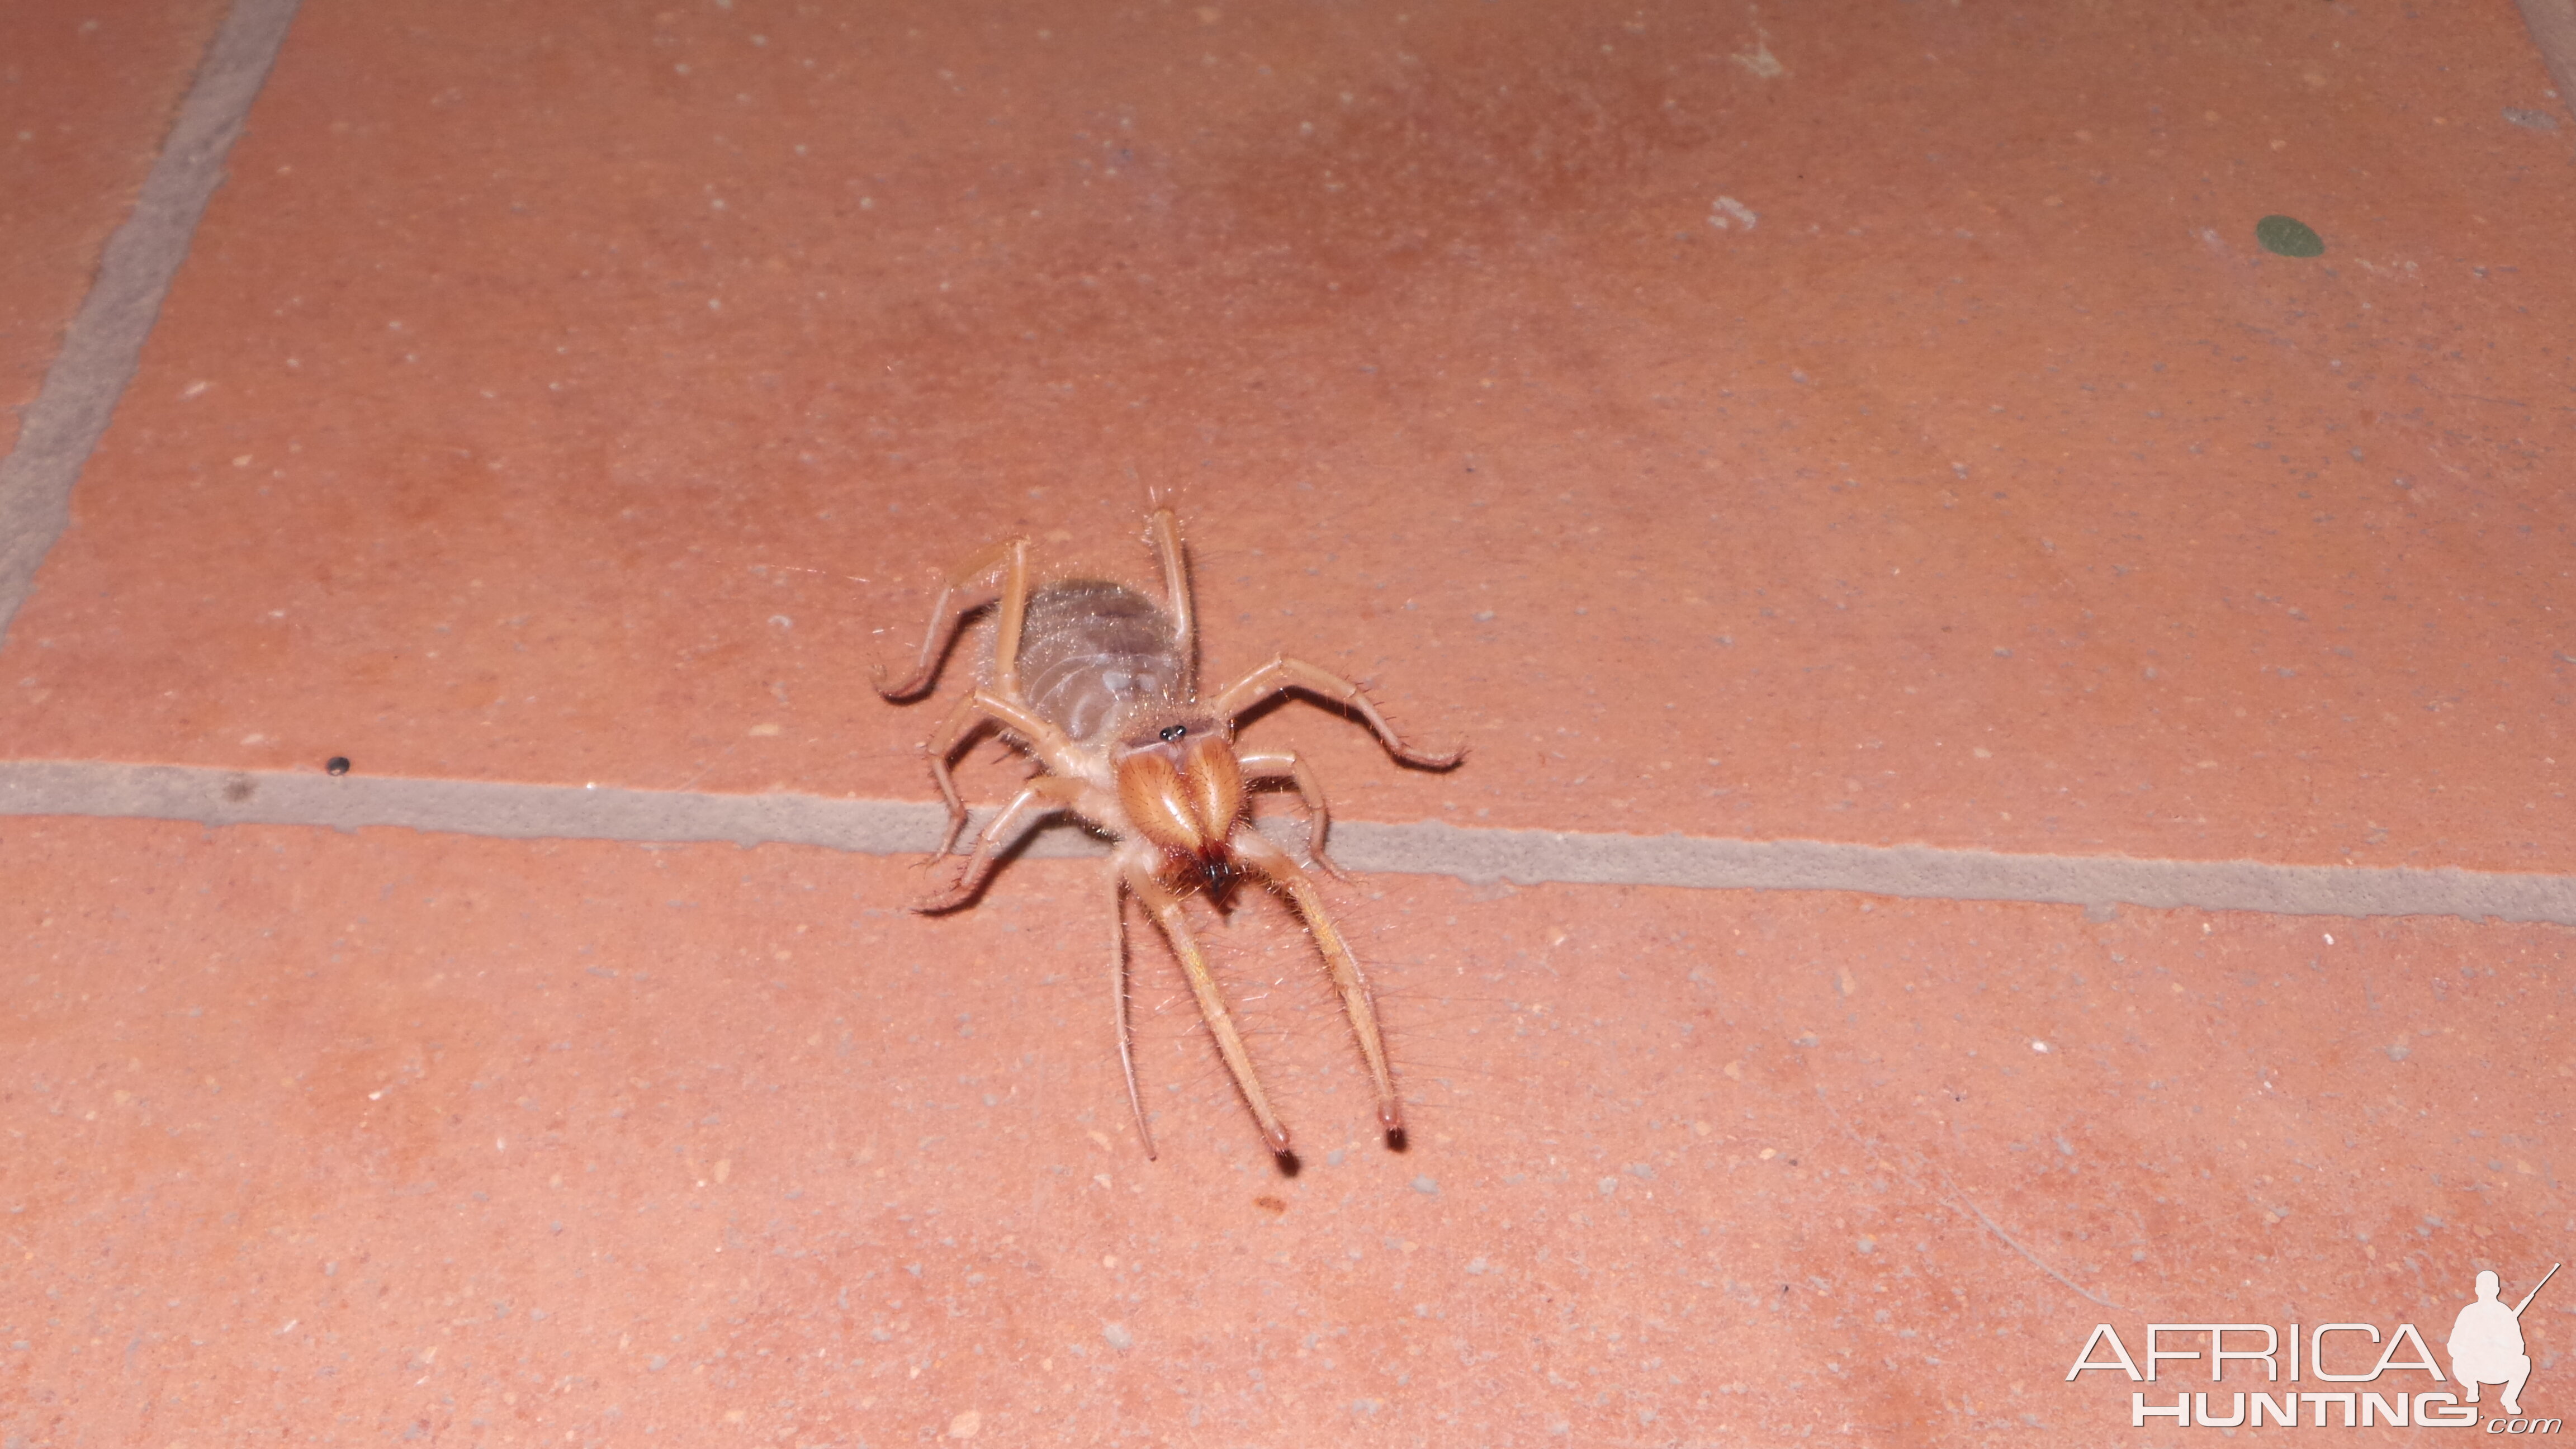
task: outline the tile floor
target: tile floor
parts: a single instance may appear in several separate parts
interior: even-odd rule
[[[2175,1396],[2352,1389],[2363,1413],[2456,1414],[2445,1335],[2484,1268],[2516,1299],[2575,1246],[2569,781],[2576,450],[2576,112],[2508,7],[1836,4],[1015,5],[37,0],[0,14],[0,393],[14,409],[98,380],[56,364],[220,26],[267,20],[284,38],[78,481],[13,457],[8,487],[70,492],[0,643],[0,771],[185,767],[232,799],[346,778],[818,799],[910,820],[937,705],[885,706],[867,681],[915,637],[936,569],[1016,531],[1054,568],[1143,577],[1146,500],[1171,499],[1188,529],[1211,675],[1290,649],[1371,682],[1399,725],[1471,753],[1454,773],[1406,771],[1327,711],[1282,708],[1248,734],[1307,754],[1349,822],[1888,846],[2046,858],[2511,877],[2539,920],[2259,912],[1365,874],[1329,893],[1379,982],[1416,1130],[1402,1156],[1375,1143],[1355,1054],[1303,934],[1267,901],[1206,932],[1302,1152],[1293,1178],[1262,1153],[1163,946],[1135,921],[1139,1063],[1162,1151],[1144,1159],[1115,1065],[1098,864],[1033,854],[960,914],[916,917],[912,860],[808,845],[157,819],[113,791],[0,819],[0,1443],[623,1443],[2190,1444]],[[2525,1311],[2529,1412],[2576,1415],[2576,1279]],[[2146,1360],[2148,1323],[2271,1324],[2281,1372]],[[2103,1322],[2157,1382],[2071,1368]],[[959,774],[992,801],[1017,767],[987,746]],[[2321,256],[2266,250],[2267,216],[2312,229]]]

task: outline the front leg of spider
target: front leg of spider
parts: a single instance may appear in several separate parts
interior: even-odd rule
[[[1008,847],[1033,820],[1048,813],[1078,808],[1087,789],[1081,780],[1058,776],[1041,776],[1017,793],[979,834],[975,847],[946,890],[912,904],[911,910],[925,914],[945,913],[967,903],[979,892],[1000,851]]]
[[[1236,1024],[1211,969],[1181,910],[1181,897],[1164,886],[1158,878],[1159,853],[1139,842],[1131,842],[1119,850],[1118,867],[1125,887],[1136,895],[1162,930],[1183,967],[1201,1016],[1216,1042],[1221,1057],[1273,1154],[1287,1160],[1292,1152],[1290,1136],[1269,1103]]]
[[[1239,761],[1247,779],[1289,779],[1293,783],[1309,821],[1307,853],[1311,862],[1342,883],[1352,880],[1325,852],[1329,825],[1329,810],[1319,781],[1308,765],[1294,752],[1243,754]]]

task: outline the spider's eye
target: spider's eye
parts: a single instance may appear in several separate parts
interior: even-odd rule
[[[1159,738],[1166,742],[1176,741],[1184,737],[1187,733],[1187,726],[1175,724],[1166,727],[1159,731]]]

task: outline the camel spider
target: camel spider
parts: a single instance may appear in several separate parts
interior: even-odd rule
[[[1147,523],[1162,575],[1162,602],[1110,581],[1072,580],[1031,589],[1027,539],[1006,539],[971,556],[947,576],[915,668],[905,680],[876,687],[892,703],[925,694],[959,628],[986,600],[963,600],[998,569],[1002,575],[989,679],[961,698],[924,747],[950,818],[933,863],[950,856],[969,817],[952,778],[951,761],[988,724],[1044,768],[986,826],[950,888],[912,907],[927,914],[955,909],[975,896],[1003,848],[1036,816],[1067,811],[1114,842],[1107,869],[1112,898],[1112,973],[1121,1064],[1140,1137],[1149,1159],[1156,1154],[1136,1078],[1128,1002],[1123,894],[1137,896],[1173,946],[1226,1066],[1274,1155],[1293,1168],[1290,1135],[1272,1110],[1215,979],[1182,914],[1183,899],[1204,890],[1221,910],[1237,880],[1248,875],[1287,897],[1309,927],[1345,1008],[1374,1088],[1378,1116],[1390,1149],[1406,1144],[1401,1106],[1362,969],[1304,869],[1250,826],[1246,781],[1291,781],[1309,818],[1308,852],[1315,864],[1346,880],[1324,852],[1329,813],[1318,781],[1303,759],[1290,751],[1237,752],[1234,727],[1245,711],[1282,692],[1306,692],[1359,716],[1397,760],[1419,768],[1449,769],[1463,756],[1423,754],[1407,747],[1358,685],[1312,664],[1280,654],[1209,700],[1199,698],[1195,678],[1196,636],[1186,564],[1173,513],[1159,508]]]

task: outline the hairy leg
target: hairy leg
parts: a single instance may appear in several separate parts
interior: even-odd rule
[[[1402,1147],[1405,1133],[1400,1100],[1395,1089],[1373,1001],[1354,954],[1330,918],[1313,882],[1285,852],[1247,828],[1238,830],[1234,838],[1235,854],[1251,869],[1287,893],[1315,937],[1346,1010],[1375,1090],[1379,1118],[1390,1147]]]
[[[1158,1155],[1141,1097],[1133,1054],[1129,970],[1124,929],[1124,899],[1126,887],[1119,862],[1113,859],[1107,873],[1111,899],[1112,929],[1111,977],[1114,997],[1118,1051],[1131,1108],[1146,1156],[1152,1161]]]
[[[988,874],[999,851],[1015,840],[1031,816],[1076,807],[1087,787],[1081,780],[1059,776],[1038,777],[1014,796],[980,834],[974,850],[946,891],[914,903],[909,909],[922,913],[937,913],[953,909],[974,896]],[[949,838],[957,833],[953,818]],[[935,860],[948,853],[945,846]]]
[[[987,722],[996,723],[1018,736],[1053,776],[1072,777],[1080,772],[1073,744],[1061,731],[1012,698],[982,688],[962,697],[925,747],[935,779],[950,813],[950,824],[933,858],[949,855],[969,816],[954,783],[951,762],[958,749]]]
[[[1357,684],[1310,663],[1283,655],[1273,659],[1223,692],[1213,704],[1214,713],[1229,723],[1269,696],[1290,690],[1303,690],[1358,714],[1392,755],[1405,763],[1425,768],[1447,769],[1463,759],[1463,749],[1437,755],[1422,753],[1409,748]]]
[[[1245,777],[1264,779],[1291,778],[1309,818],[1308,851],[1311,861],[1338,880],[1348,881],[1349,877],[1324,852],[1329,823],[1329,811],[1319,780],[1295,752],[1263,752],[1238,756],[1238,762]]]
[[[1220,1054],[1253,1115],[1271,1152],[1284,1156],[1291,1151],[1289,1135],[1269,1105],[1239,1033],[1206,960],[1183,917],[1180,899],[1162,887],[1153,876],[1154,854],[1150,847],[1122,848],[1116,859],[1125,885],[1146,905],[1179,957],[1201,1013],[1217,1043]]]
[[[933,608],[928,630],[913,673],[895,685],[886,684],[882,665],[872,669],[872,682],[884,698],[897,701],[913,698],[929,688],[939,660],[969,609],[959,603],[960,597],[1007,560],[1010,578],[1024,595],[1027,541],[1022,537],[999,542],[971,556],[948,576]]]
[[[1174,512],[1166,508],[1156,510],[1149,520],[1149,533],[1162,570],[1166,612],[1174,623],[1176,652],[1182,664],[1179,695],[1185,699],[1195,695],[1197,655],[1192,594]]]

